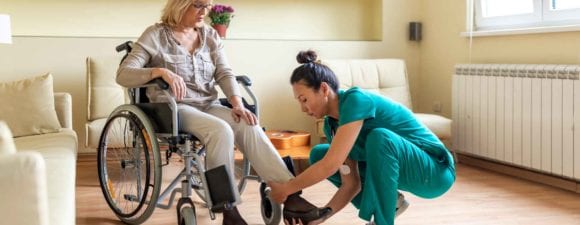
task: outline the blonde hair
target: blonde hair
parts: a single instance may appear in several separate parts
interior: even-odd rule
[[[162,12],[161,21],[162,23],[166,24],[171,27],[175,27],[179,25],[180,22],[188,8],[192,5],[194,0],[168,0]]]

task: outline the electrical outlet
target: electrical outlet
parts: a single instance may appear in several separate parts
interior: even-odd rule
[[[434,103],[433,101],[432,110],[435,112],[440,113],[442,110],[442,106],[441,102],[437,101],[435,101]]]

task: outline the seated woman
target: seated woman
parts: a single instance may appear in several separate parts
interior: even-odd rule
[[[316,118],[325,118],[324,130],[330,144],[317,145],[312,150],[310,156],[311,166],[294,179],[284,183],[269,183],[272,189],[271,196],[275,201],[283,202],[289,194],[313,185],[327,178],[339,188],[327,205],[328,216],[306,223],[311,225],[322,223],[325,219],[344,208],[348,202],[352,202],[359,210],[359,217],[370,222],[372,218],[377,225],[390,225],[394,224],[399,189],[410,192],[422,198],[435,198],[447,192],[455,181],[455,170],[452,156],[436,136],[415,118],[412,112],[404,106],[380,95],[369,92],[356,87],[346,90],[338,90],[339,84],[335,75],[328,67],[317,62],[317,54],[312,51],[298,53],[297,59],[302,65],[295,69],[290,79],[295,97],[299,102],[303,112]],[[301,220],[305,215],[296,214]]]
[[[119,67],[117,74],[117,81],[121,86],[132,87],[142,85],[156,78],[161,78],[170,85],[171,91],[177,101],[187,98],[188,102],[179,104],[180,127],[183,131],[194,135],[204,143],[207,149],[206,162],[207,170],[224,164],[233,180],[233,151],[235,143],[249,160],[260,177],[266,181],[286,182],[294,178],[259,125],[256,116],[243,106],[238,85],[225,57],[222,43],[216,31],[203,22],[212,6],[212,0],[168,0],[161,16],[161,22],[148,27],[133,46],[132,51]],[[295,194],[284,203],[286,208],[298,210],[307,210],[316,208]],[[234,208],[223,212],[223,224],[229,225],[246,224],[235,206]],[[215,85],[220,86],[233,107],[232,109],[220,105]],[[160,89],[154,87],[147,90],[147,94],[152,102],[164,102]],[[236,205],[240,202],[239,193],[233,181],[230,184],[235,193]]]

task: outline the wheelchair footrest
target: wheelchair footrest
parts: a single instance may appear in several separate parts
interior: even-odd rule
[[[224,209],[228,209],[232,207],[235,200],[235,196],[233,188],[232,180],[227,172],[226,167],[222,165],[207,171],[205,173],[207,183],[207,187],[209,190],[212,203],[212,207],[211,210],[215,212],[223,211]]]

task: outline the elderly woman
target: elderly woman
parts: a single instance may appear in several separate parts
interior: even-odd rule
[[[223,48],[223,44],[215,30],[205,24],[204,20],[212,6],[212,0],[169,0],[162,13],[161,22],[148,27],[135,44],[132,51],[119,67],[117,74],[117,81],[121,86],[132,87],[142,85],[155,78],[161,78],[169,84],[173,97],[178,101],[188,98],[187,103],[178,104],[180,120],[180,130],[197,136],[206,146],[207,151],[206,162],[207,170],[224,164],[233,178],[233,155],[234,143],[240,148],[249,160],[260,177],[267,181],[285,182],[294,179],[259,125],[255,114],[243,107],[240,91],[231,68],[228,63]],[[285,202],[285,208],[296,210],[307,210],[316,208],[295,194]],[[231,225],[246,224],[236,208],[223,211],[223,224]],[[150,87],[146,93],[152,102],[165,102],[158,87]],[[233,108],[222,107],[217,100],[216,84],[220,86]],[[240,202],[240,197],[232,179],[230,184],[235,193],[236,205]]]

